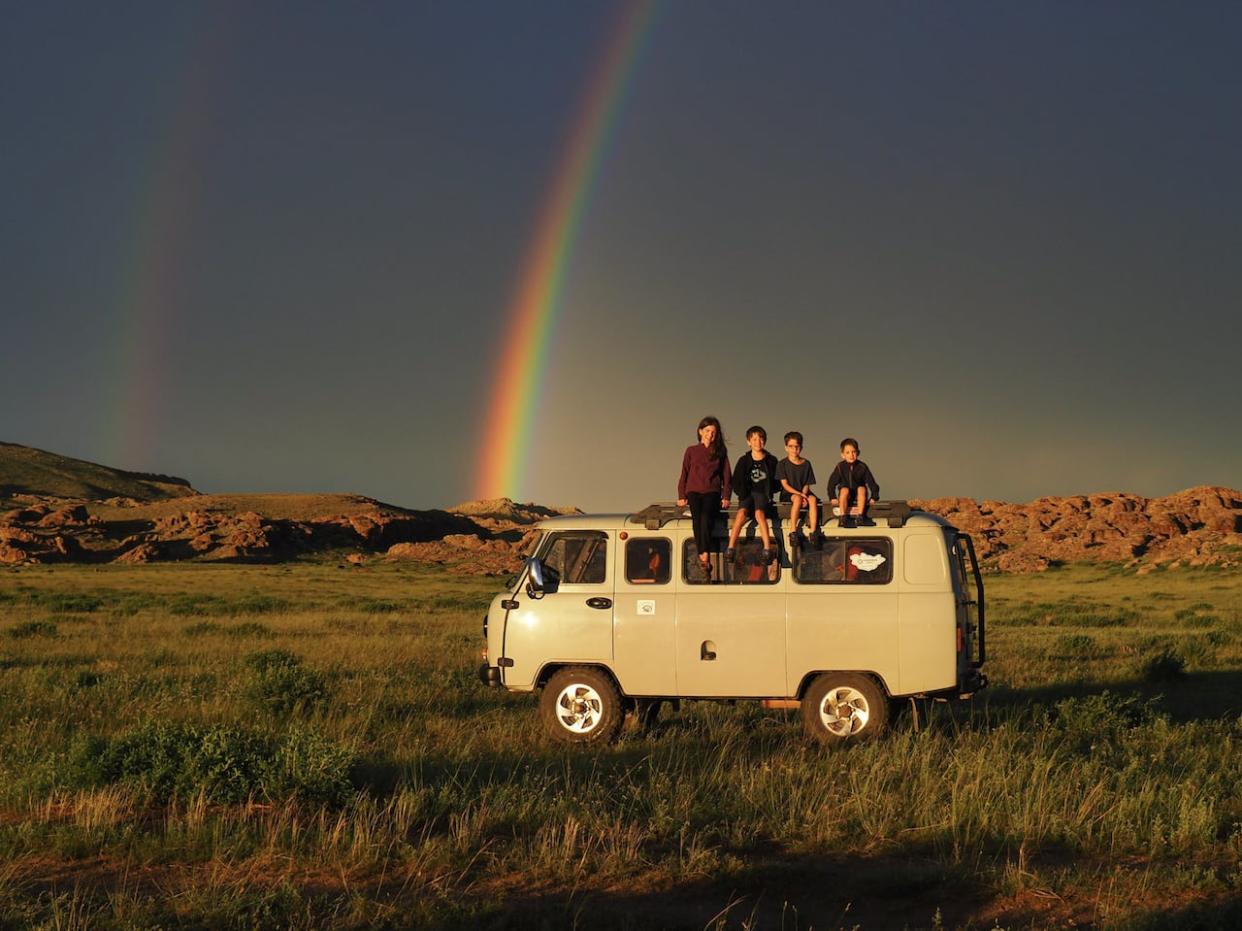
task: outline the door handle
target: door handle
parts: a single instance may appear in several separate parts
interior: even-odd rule
[[[605,597],[594,597],[586,599],[587,606],[598,609],[606,609],[612,607],[612,599]]]

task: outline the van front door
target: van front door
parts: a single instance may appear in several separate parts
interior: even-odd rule
[[[509,611],[505,631],[505,656],[513,663],[504,670],[504,682],[510,688],[532,687],[538,670],[548,663],[599,663],[612,665],[613,576],[608,552],[612,535],[601,531],[558,531],[549,533],[538,555],[546,570],[545,592],[534,597],[525,591],[517,594],[518,607]]]

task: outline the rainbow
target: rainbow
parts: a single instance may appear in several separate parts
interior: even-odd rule
[[[202,175],[200,153],[211,125],[211,82],[226,35],[219,17],[187,16],[178,34],[180,68],[160,91],[160,109],[168,113],[140,174],[131,231],[121,279],[111,350],[113,378],[103,391],[106,462],[126,468],[149,471],[157,468],[153,438],[161,422],[167,421],[168,355],[188,257],[188,243]]]
[[[516,497],[524,490],[535,414],[538,409],[548,351],[560,311],[575,240],[600,171],[600,167],[653,16],[654,0],[629,0],[621,8],[593,77],[585,89],[536,223],[507,314],[505,333],[489,398],[475,485],[475,498]]]

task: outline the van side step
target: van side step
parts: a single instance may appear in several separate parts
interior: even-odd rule
[[[689,508],[678,507],[674,502],[657,502],[629,515],[629,521],[643,525],[648,530],[659,530],[671,521],[690,516]],[[867,513],[870,518],[877,520],[884,519],[891,528],[903,527],[910,515],[916,511],[906,500],[876,500],[869,505]],[[780,518],[784,521],[789,520],[791,504],[787,503],[773,503]],[[722,510],[722,514],[731,514],[735,512],[735,507],[731,506]]]

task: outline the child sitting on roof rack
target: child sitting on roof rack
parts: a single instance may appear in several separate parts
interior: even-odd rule
[[[790,502],[789,541],[791,548],[798,546],[801,538],[798,532],[798,524],[801,510],[804,506],[808,511],[809,529],[813,538],[818,538],[818,500],[813,491],[816,478],[810,461],[801,457],[803,437],[799,431],[789,431],[784,437],[787,456],[778,463],[776,475],[780,488],[780,501]]]
[[[772,511],[772,497],[777,485],[775,476],[778,463],[773,455],[764,448],[766,441],[766,431],[760,426],[752,426],[746,433],[750,451],[738,459],[732,478],[733,487],[738,497],[738,510],[730,534],[725,558],[732,560],[735,554],[735,546],[743,524],[753,515],[764,543],[763,559],[765,564],[771,563],[775,555],[767,519]]]
[[[860,448],[858,440],[848,437],[841,441],[841,459],[827,482],[828,497],[836,499],[839,510],[839,527],[856,527],[854,515],[858,515],[858,524],[869,527],[872,523],[866,515],[867,505],[878,497],[879,486],[866,463],[858,459]]]

